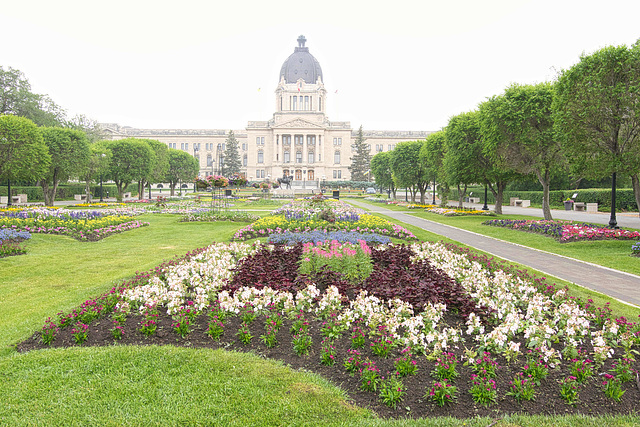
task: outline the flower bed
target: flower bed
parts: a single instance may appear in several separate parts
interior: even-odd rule
[[[333,231],[354,231],[364,233],[373,233],[403,239],[416,239],[414,235],[407,230],[384,219],[367,214],[363,210],[354,208],[339,201],[317,201],[318,199],[297,200],[274,211],[272,216],[263,218],[236,232],[233,238],[235,240],[245,240],[273,235],[288,232],[298,233],[319,230],[325,233]]]
[[[298,233],[289,232],[285,232],[277,234],[273,234],[269,236],[268,243],[273,244],[278,244],[293,245],[296,243],[314,243],[336,240],[341,242],[356,243],[361,240],[365,241],[368,245],[373,245],[391,243],[388,237],[373,233],[363,233],[351,231],[340,231],[326,232],[319,230],[314,231]]]
[[[41,207],[37,209],[7,210],[0,212],[0,229],[22,230],[32,233],[58,234],[70,236],[79,240],[90,241],[98,240],[112,234],[149,225],[149,223],[131,219],[133,216],[144,212],[144,210],[122,209],[112,209],[96,211],[81,210],[79,211],[63,209],[50,209]]]
[[[26,250],[20,246],[20,243],[31,238],[31,233],[24,231],[18,231],[10,229],[0,229],[0,258],[6,257],[8,256],[25,254]]]
[[[472,259],[475,255],[450,249],[439,243],[421,243],[371,248],[372,271],[354,282],[338,271],[323,268],[310,275],[300,274],[298,266],[305,261],[303,245],[285,246],[237,243],[215,244],[121,286],[96,301],[88,301],[72,313],[47,322],[40,333],[18,346],[18,350],[51,346],[78,345],[78,336],[85,345],[104,345],[114,341],[135,344],[175,344],[254,351],[281,359],[292,366],[314,370],[342,385],[356,402],[368,405],[384,416],[402,417],[451,415],[468,417],[522,412],[546,414],[561,413],[631,413],[640,410],[640,392],[635,384],[635,373],[640,367],[633,355],[640,345],[640,327],[623,318],[615,319],[566,296],[566,292],[510,274],[499,268],[488,269]],[[97,333],[83,326],[111,312],[113,325],[109,333]],[[346,253],[336,246],[334,256]]]
[[[435,205],[431,205],[426,207],[425,206],[425,211],[445,216],[467,216],[472,215],[479,216],[477,215],[488,216],[494,216],[497,215],[493,212],[474,209],[460,208],[454,208],[446,207],[448,208],[439,207]]]
[[[640,232],[621,229],[610,229],[598,224],[580,223],[574,223],[570,221],[552,220],[517,220],[497,219],[484,222],[484,225],[509,228],[519,230],[552,236],[560,242],[570,242],[588,240],[630,240],[640,238]]]

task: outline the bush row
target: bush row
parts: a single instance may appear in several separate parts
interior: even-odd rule
[[[22,194],[26,194],[28,202],[44,202],[43,189],[39,186],[17,186],[11,185],[11,189],[12,195]],[[73,200],[75,194],[85,194],[85,184],[63,184],[58,187],[56,193],[56,200]],[[117,187],[113,184],[102,184],[105,198],[108,192],[110,197],[114,197],[117,193]],[[100,184],[90,186],[90,190],[94,198],[100,198]],[[132,194],[137,194],[137,183],[127,186],[127,192],[132,192]],[[7,186],[5,185],[0,188],[0,196],[7,196]]]
[[[550,191],[550,205],[562,205],[564,200],[570,198],[576,193],[578,194],[574,201],[588,203],[598,203],[599,208],[611,208],[611,189],[580,189],[578,190],[560,190]],[[638,209],[632,189],[617,189],[616,196],[616,210],[622,210],[637,211]],[[508,205],[511,197],[517,197],[524,200],[529,200],[534,204],[542,204],[543,191],[505,191],[503,198],[503,205]],[[469,192],[473,192],[473,197],[480,197],[481,203],[484,203],[484,187],[470,187],[465,196],[469,198]],[[458,193],[457,189],[452,189],[450,195],[451,200],[458,200]],[[487,202],[491,204],[495,203],[495,198],[489,190],[487,197]]]

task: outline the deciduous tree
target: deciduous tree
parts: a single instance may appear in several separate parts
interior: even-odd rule
[[[379,152],[371,158],[371,170],[377,185],[380,188],[386,188],[395,200],[396,196],[396,189],[390,164],[390,152]]]
[[[415,193],[420,191],[420,203],[424,205],[426,188],[429,183],[430,172],[427,167],[427,165],[420,161],[420,151],[424,141],[408,141],[397,144],[394,150],[390,152],[390,165],[397,187],[409,187],[415,189],[412,192],[412,202],[415,202]]]
[[[153,166],[152,162],[153,152],[148,143],[134,138],[121,139],[123,140],[108,141],[105,146],[111,151],[112,155],[108,176],[115,182],[118,191],[117,200],[122,201],[123,195],[128,185],[134,182],[142,179],[150,174]]]
[[[194,157],[183,151],[169,148],[168,153],[168,169],[164,180],[170,183],[171,196],[174,195],[176,185],[181,181],[192,181],[198,173],[199,167],[198,163]]]
[[[640,170],[640,48],[637,43],[630,48],[626,46],[612,46],[601,49],[589,55],[583,55],[578,63],[560,73],[556,86],[556,94],[553,105],[555,125],[563,148],[573,170],[588,178],[597,178],[608,175],[612,175],[612,207],[609,225],[614,228],[618,225],[615,216],[615,202],[616,174],[620,172],[635,176],[634,185],[638,205],[640,208],[640,186],[637,181]]]

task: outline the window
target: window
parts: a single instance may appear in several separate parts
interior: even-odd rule
[[[242,143],[242,150],[245,151],[247,150],[247,143]]]
[[[319,111],[322,111],[322,98],[319,98],[318,102],[319,106]]]
[[[316,139],[315,135],[307,135],[307,145],[311,146],[315,146],[316,140]]]
[[[321,155],[319,152],[318,156],[318,160],[320,163],[321,159]]]
[[[289,163],[290,161],[290,153],[287,149],[284,153],[283,159],[284,163]]]
[[[265,142],[265,138],[263,137],[256,137],[256,144],[259,145],[264,145]]]
[[[391,144],[388,144],[388,151],[391,151],[392,149],[392,148]]]
[[[291,135],[283,135],[282,138],[283,145],[291,145]]]
[[[334,145],[341,145],[342,143],[342,138],[334,138],[333,141]]]
[[[259,150],[258,153],[257,163],[262,164],[260,163],[264,163],[264,154],[262,150]]]
[[[340,151],[335,151],[334,154],[334,164],[339,164],[341,163],[340,158]]]
[[[308,155],[308,163],[314,163],[314,157],[315,159],[314,152],[309,152]]]
[[[334,170],[333,173],[333,178],[336,179],[337,179],[337,170]]]
[[[244,154],[242,160],[242,165],[246,167],[248,163],[248,159],[247,154]]]
[[[201,143],[197,143],[197,150],[199,151],[201,148]]]
[[[207,157],[207,166],[212,166],[213,162],[213,160],[211,154],[208,154]]]
[[[304,96],[305,105],[304,106],[304,110],[307,111],[309,110],[309,96]]]
[[[297,96],[293,96],[293,103],[292,110],[297,110]]]
[[[181,143],[181,150],[185,150],[185,144],[183,143]]]
[[[295,135],[294,137],[294,141],[295,145],[303,145],[304,136],[302,135]]]
[[[301,151],[297,151],[296,154],[296,163],[302,163],[302,153]]]
[[[341,176],[341,170],[338,170],[337,173],[337,178],[339,179],[343,178]]]

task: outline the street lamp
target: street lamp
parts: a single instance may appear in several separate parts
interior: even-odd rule
[[[488,194],[487,189],[487,184],[485,184],[484,206],[483,205],[482,210],[489,210],[488,206],[487,205],[487,198]]]
[[[432,204],[435,205],[436,205],[435,189],[436,189],[436,179],[435,175],[434,175],[432,191]]]
[[[197,143],[193,143],[194,158],[198,161],[198,175],[199,177],[200,161],[199,163],[198,152],[198,146],[195,144]],[[193,188],[194,194],[196,191],[196,184],[194,180]]]

